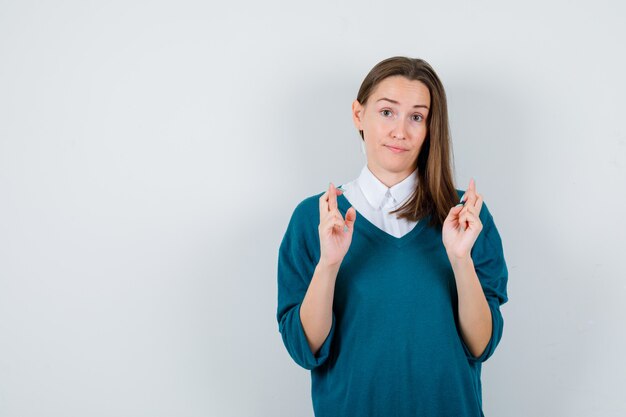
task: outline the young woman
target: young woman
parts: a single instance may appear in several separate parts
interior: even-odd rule
[[[358,178],[336,189],[331,182],[325,192],[306,198],[296,206],[282,241],[278,258],[278,300],[277,319],[285,348],[296,363],[311,371],[313,407],[316,417],[343,416],[468,416],[482,417],[481,364],[493,354],[502,337],[503,321],[499,306],[508,301],[506,289],[508,274],[501,240],[492,216],[472,180],[465,191],[454,188],[451,161],[451,148],[445,92],[442,83],[430,65],[425,60],[394,56],[377,64],[366,77],[352,106],[353,120],[363,142],[367,161]]]

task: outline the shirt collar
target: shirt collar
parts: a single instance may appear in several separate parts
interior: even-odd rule
[[[367,200],[372,207],[376,209],[380,209],[384,201],[387,192],[388,190],[397,203],[396,206],[402,204],[411,194],[415,188],[417,179],[417,167],[412,173],[399,183],[389,188],[380,181],[370,170],[366,164],[362,169],[360,174],[357,180],[358,184]]]

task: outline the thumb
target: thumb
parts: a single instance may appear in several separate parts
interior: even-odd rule
[[[356,219],[356,211],[354,207],[351,207],[346,211],[345,222],[347,226],[352,227]]]
[[[448,215],[448,216],[452,216],[454,217],[458,215],[463,208],[465,206],[461,204],[462,205],[457,205],[450,208]]]
[[[452,211],[455,212],[460,212],[464,207],[464,205],[462,204],[458,204],[452,208]]]

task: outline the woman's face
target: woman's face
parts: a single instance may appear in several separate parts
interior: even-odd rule
[[[427,134],[427,119],[430,106],[430,94],[426,85],[420,81],[410,80],[402,76],[392,76],[384,79],[377,85],[363,107],[356,99],[352,106],[353,120],[357,129],[363,130],[368,166],[375,175],[389,186],[385,181],[395,184],[410,175],[417,166],[417,157]]]

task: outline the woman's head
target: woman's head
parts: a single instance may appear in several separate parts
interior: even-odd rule
[[[387,186],[391,186],[399,182],[415,170],[417,163],[417,159],[428,132],[427,126],[431,99],[429,91],[425,84],[420,81],[412,80],[401,75],[392,75],[381,80],[372,88],[367,98],[361,103],[358,99],[353,102],[353,120],[364,141],[369,169]]]
[[[451,146],[445,90],[439,78],[431,66],[422,59],[398,56],[382,60],[372,68],[363,81],[352,107],[353,120],[365,144],[368,166],[381,181],[388,181],[394,184],[405,178],[416,168],[418,169],[418,186],[412,199],[398,210],[398,216],[416,220],[430,213],[435,223],[443,222],[449,209],[444,207],[453,203],[457,196],[452,180],[451,161]]]

